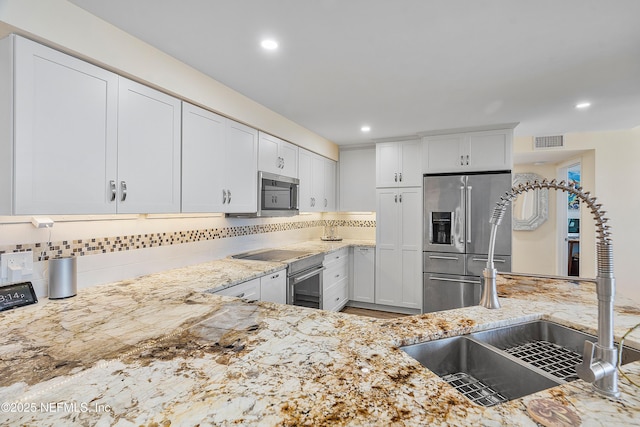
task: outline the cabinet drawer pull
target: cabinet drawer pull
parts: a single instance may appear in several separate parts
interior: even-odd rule
[[[126,199],[127,195],[127,185],[125,181],[121,181],[121,200],[123,203]]]
[[[394,175],[394,181],[397,182],[398,182],[398,175],[396,172]]]
[[[271,275],[271,279],[274,279],[279,277],[280,275],[281,274],[276,274],[272,276]]]
[[[229,205],[231,202],[231,191],[229,190],[227,190],[227,196]]]
[[[462,154],[460,157],[460,165],[462,166],[464,165],[463,158],[464,160],[464,156]]]
[[[402,173],[399,173],[399,181],[402,182]]]
[[[225,204],[226,204],[227,199],[226,194],[226,190],[223,189],[222,192],[223,196],[223,200],[222,203]]]

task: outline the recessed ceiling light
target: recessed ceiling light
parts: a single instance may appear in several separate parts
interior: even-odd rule
[[[580,109],[585,109],[589,107],[590,107],[591,103],[589,102],[580,102],[582,103],[577,103],[575,106],[575,108]]]
[[[271,39],[266,39],[261,42],[261,45],[264,49],[269,50],[274,50],[278,48],[278,44],[275,40]]]
[[[361,131],[364,132],[369,132],[371,130],[370,126],[365,125],[361,127]]]

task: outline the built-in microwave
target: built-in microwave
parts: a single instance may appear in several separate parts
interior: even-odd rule
[[[237,214],[232,213],[225,215],[232,217],[276,217],[293,216],[299,214],[299,180],[296,178],[288,177],[266,172],[258,171],[258,177],[257,212]]]

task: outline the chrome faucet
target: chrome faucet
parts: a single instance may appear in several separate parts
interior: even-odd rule
[[[596,223],[598,241],[597,246],[597,270],[596,287],[598,302],[598,344],[586,341],[584,347],[583,360],[576,368],[579,378],[592,383],[594,389],[605,396],[616,398],[620,395],[617,382],[618,377],[616,367],[618,359],[613,337],[613,311],[615,288],[615,282],[613,274],[613,253],[610,227],[601,204],[596,204],[596,199],[574,183],[558,182],[554,179],[550,181],[545,180],[536,180],[515,186],[501,198],[494,208],[490,221],[492,225],[491,231],[487,265],[483,272],[484,284],[480,305],[490,309],[500,308],[497,294],[496,279],[497,271],[493,264],[495,240],[497,229],[505,214],[508,204],[517,198],[519,194],[536,189],[554,189],[573,194],[590,208]]]

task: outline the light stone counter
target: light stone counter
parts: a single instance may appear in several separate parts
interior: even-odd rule
[[[526,409],[537,399],[551,400],[576,413],[584,426],[638,425],[640,418],[640,392],[621,378],[622,399],[616,402],[598,396],[580,380],[490,408],[473,405],[433,373],[399,350],[397,346],[542,318],[594,333],[597,322],[594,284],[590,282],[572,282],[505,275],[498,277],[502,308],[498,311],[475,307],[387,320],[374,319],[270,303],[246,303],[234,298],[218,296],[202,291],[247,280],[282,268],[282,264],[224,259],[83,290],[74,298],[43,303],[0,314],[0,362],[3,374],[0,378],[0,425],[104,426],[279,425],[481,425],[536,426]],[[616,311],[616,338],[640,320],[640,308],[622,300]],[[313,242],[293,246],[330,251],[356,242]],[[640,382],[640,362],[625,365],[622,370],[636,382]],[[640,349],[640,333],[634,332],[625,343]]]

